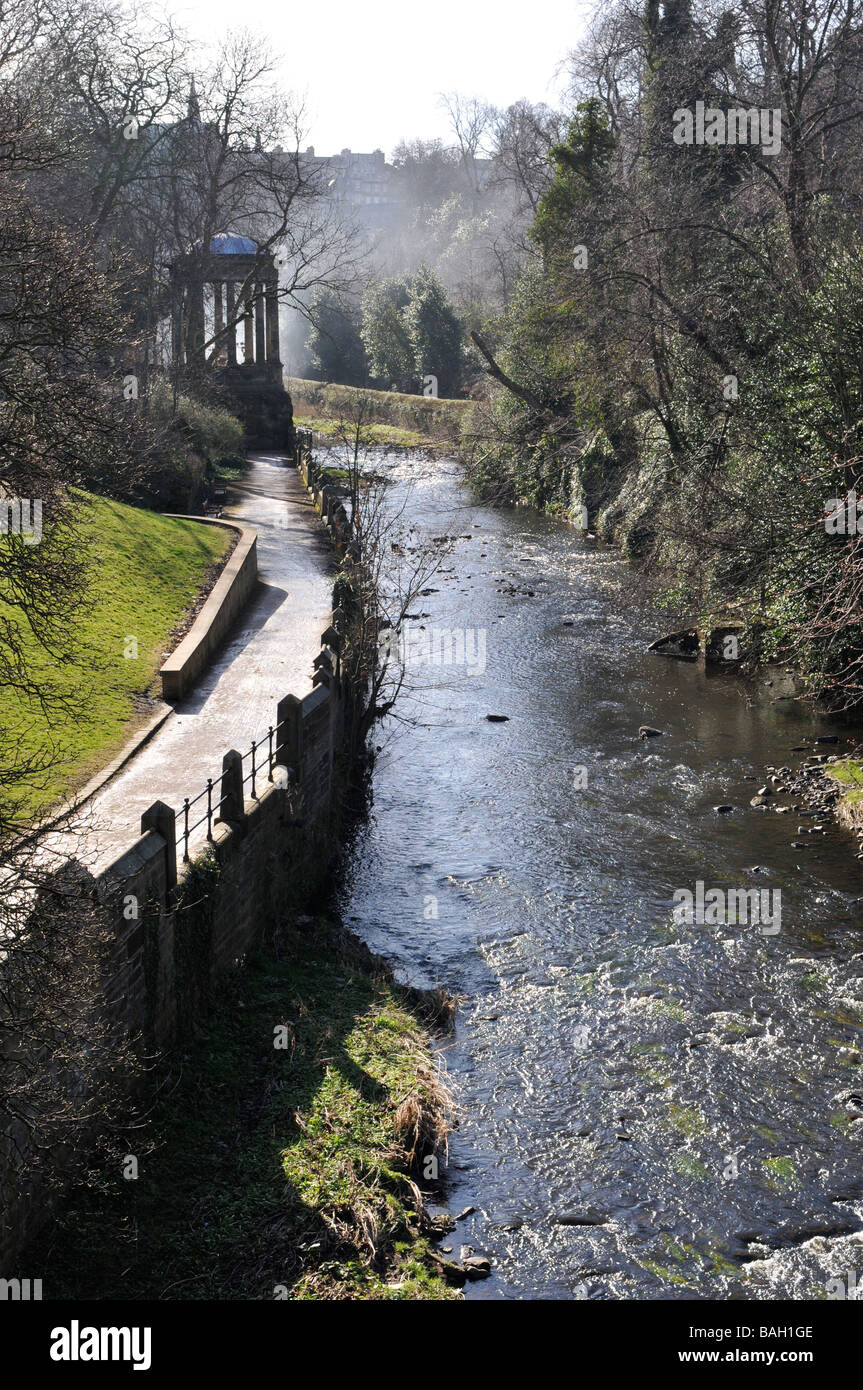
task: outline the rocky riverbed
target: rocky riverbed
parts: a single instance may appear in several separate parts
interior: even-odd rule
[[[803,837],[823,835],[828,823],[841,825],[848,829],[851,818],[842,809],[843,785],[829,774],[832,766],[858,756],[859,747],[856,738],[829,735],[816,738],[811,746],[799,745],[791,751],[801,756],[794,763],[780,766],[765,765],[765,780],[749,803],[756,810],[790,817],[793,824],[795,816],[804,823],[797,825],[791,840],[792,848],[805,849],[808,842]],[[863,859],[863,825],[855,829],[857,841],[856,858]],[[841,752],[826,753],[824,746],[844,745]]]

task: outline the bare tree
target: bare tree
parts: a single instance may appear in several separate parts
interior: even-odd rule
[[[356,712],[354,735],[359,748],[376,721],[397,713],[396,706],[406,682],[405,648],[400,639],[405,622],[452,547],[446,537],[422,537],[415,521],[410,520],[409,493],[405,490],[396,502],[388,477],[380,471],[381,451],[374,441],[372,396],[358,391],[337,422],[327,458],[327,468],[335,467],[328,485],[342,491],[350,513],[352,540],[344,556],[336,593],[349,621],[351,640],[343,658],[354,691],[363,693]]]
[[[535,105],[523,100],[495,114],[492,183],[513,187],[517,198],[516,212],[536,213],[541,195],[550,187],[553,176],[549,152],[563,135],[563,117],[543,104]]]
[[[460,152],[463,170],[473,199],[477,205],[482,193],[482,183],[479,172],[479,158],[493,127],[495,110],[493,106],[477,98],[468,98],[455,93],[441,95],[440,102],[448,113],[452,130]]]

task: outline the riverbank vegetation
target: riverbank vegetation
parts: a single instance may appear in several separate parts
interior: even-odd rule
[[[455,398],[465,383],[466,368],[461,321],[439,277],[424,264],[412,274],[383,279],[369,278],[359,302],[324,289],[315,295],[310,304],[311,329],[306,346],[313,367],[322,380],[333,376],[346,385],[371,387],[398,392],[422,391],[429,372],[435,374],[436,394]]]
[[[859,612],[863,559],[856,531],[824,520],[859,485],[863,423],[863,268],[859,224],[863,193],[863,16],[858,6],[747,3],[725,12],[699,0],[636,6],[625,0],[598,11],[588,38],[571,59],[573,109],[568,127],[533,184],[535,205],[525,258],[505,307],[473,338],[499,390],[474,428],[469,454],[472,478],[486,496],[581,516],[600,536],[620,542],[634,563],[661,574],[678,610],[693,616],[734,610],[758,635],[758,654],[788,661],[804,672],[809,689],[837,709],[859,704],[863,691]]]
[[[841,794],[836,805],[836,814],[840,824],[860,835],[863,830],[863,762],[855,758],[841,758],[824,766],[826,775],[841,786]]]
[[[108,1173],[103,1166],[71,1195],[54,1224],[28,1256],[43,1274],[45,1298],[172,1299],[306,1299],[433,1300],[459,1297],[443,1278],[442,1261],[430,1243],[438,1232],[425,1207],[436,1185],[423,1175],[434,1157],[443,1173],[452,1106],[445,1079],[435,1064],[426,1033],[449,1020],[448,1001],[397,986],[386,966],[337,924],[323,917],[303,919],[280,943],[279,959],[259,959],[229,981],[218,1009],[192,1045],[171,1059],[154,1112],[122,1141],[136,1159],[137,1178],[128,1179],[119,1163]]]
[[[863,190],[863,11],[858,0],[839,8],[824,0],[807,7],[748,0],[732,11],[703,0],[617,0],[596,8],[585,38],[567,59],[569,86],[559,111],[522,101],[500,111],[477,99],[448,97],[452,143],[413,141],[395,151],[390,173],[399,204],[372,248],[363,290],[330,291],[314,300],[305,357],[327,377],[353,386],[397,384],[430,372],[470,392],[476,404],[461,420],[464,454],[480,494],[503,504],[527,503],[577,519],[662,583],[669,608],[689,627],[726,617],[745,624],[745,657],[784,661],[804,675],[806,690],[837,711],[863,701],[863,649],[858,618],[863,572],[857,516],[863,421],[863,272],[859,228]],[[409,302],[419,286],[441,329],[419,343]]]

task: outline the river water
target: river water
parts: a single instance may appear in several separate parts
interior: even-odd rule
[[[447,1164],[449,1210],[473,1209],[446,1244],[490,1256],[493,1277],[465,1289],[469,1299],[825,1298],[863,1266],[863,1078],[859,1046],[863,1049],[863,874],[852,837],[835,827],[793,849],[799,816],[760,812],[748,806],[767,765],[796,765],[804,755],[789,750],[832,730],[761,680],[749,690],[734,675],[647,654],[647,644],[664,629],[619,557],[566,525],[528,510],[497,510],[474,503],[453,466],[389,459],[394,493],[420,528],[460,537],[421,602],[422,624],[484,635],[484,663],[413,666],[399,724],[379,731],[372,808],[349,848],[338,904],[347,922],[415,984],[443,986],[462,996],[455,1037],[442,1052],[461,1109]],[[781,889],[781,931],[770,936],[746,924],[688,926],[673,922],[673,893],[706,887]],[[642,723],[662,729],[662,738],[640,740]]]

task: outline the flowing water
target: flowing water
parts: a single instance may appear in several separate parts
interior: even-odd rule
[[[424,626],[486,635],[484,663],[414,666],[401,724],[380,735],[372,811],[351,845],[338,904],[347,922],[415,984],[439,984],[462,996],[456,1036],[443,1050],[462,1116],[448,1155],[449,1209],[475,1208],[445,1244],[490,1256],[493,1278],[467,1286],[468,1298],[823,1298],[863,1262],[863,1081],[860,1046],[863,1029],[863,874],[851,836],[837,828],[792,849],[799,816],[758,812],[748,806],[767,765],[797,764],[792,747],[832,730],[761,680],[749,692],[734,675],[646,653],[664,624],[635,594],[635,579],[615,553],[584,540],[573,528],[527,510],[501,511],[474,504],[453,467],[410,461],[388,463],[413,519],[433,533],[461,536],[420,604]],[[781,930],[773,936],[745,924],[688,926],[673,922],[673,894],[702,880],[708,887],[781,889]],[[642,723],[664,730],[663,738],[640,740]]]

